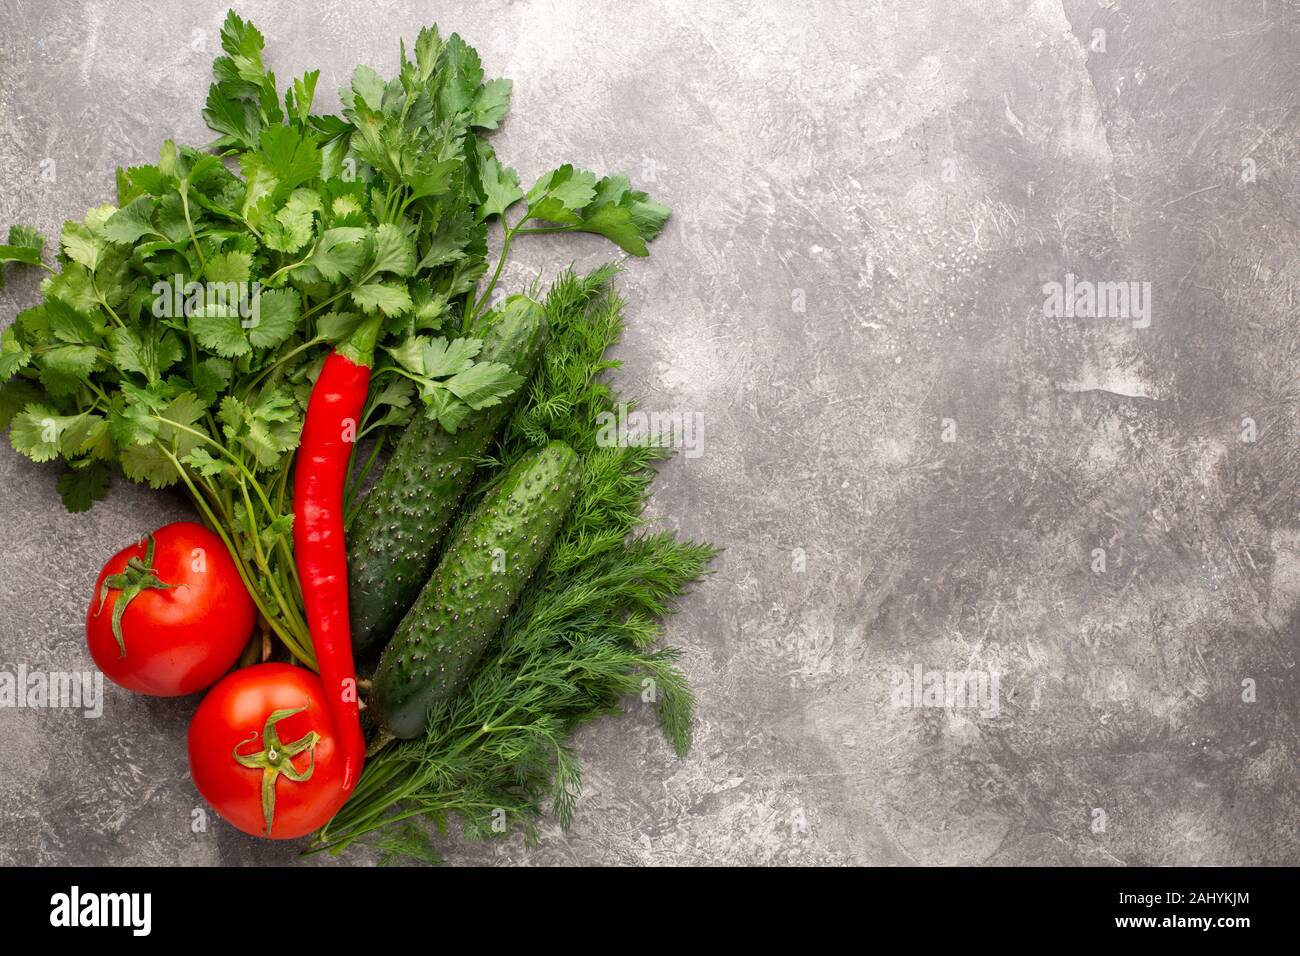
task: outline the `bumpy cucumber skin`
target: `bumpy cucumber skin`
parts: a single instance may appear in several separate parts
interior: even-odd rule
[[[454,435],[420,413],[406,426],[388,463],[367,494],[348,532],[349,576],[349,610],[354,652],[359,658],[375,650],[391,635],[417,596],[434,565],[438,547],[473,476],[475,459],[481,456],[526,385],[501,404],[471,414]],[[527,379],[541,354],[545,337],[545,316],[539,304],[522,296],[511,296],[499,311],[489,314],[482,328],[471,329],[470,335],[484,340],[478,359],[505,363]]]
[[[556,441],[523,457],[507,474],[448,545],[439,564],[384,651],[374,677],[374,703],[384,730],[398,738],[411,738],[423,733],[429,711],[461,691],[558,531],[579,487],[581,469],[578,457],[567,444]]]

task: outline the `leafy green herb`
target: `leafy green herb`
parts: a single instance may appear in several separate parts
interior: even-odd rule
[[[115,203],[101,205],[61,229],[53,267],[42,259],[46,242],[30,228],[13,226],[0,250],[0,265],[44,267],[41,303],[22,312],[0,337],[0,418],[14,448],[36,461],[63,461],[59,489],[68,508],[81,511],[106,494],[113,473],[158,488],[180,484],[230,550],[266,624],[303,663],[314,663],[292,555],[290,476],[307,397],[324,355],[366,316],[383,316],[380,362],[360,434],[377,439],[411,419],[417,395],[426,413],[451,430],[472,410],[498,403],[522,383],[505,366],[475,361],[473,343],[460,339],[468,323],[486,305],[520,224],[506,227],[493,278],[481,296],[476,288],[488,269],[488,224],[523,198],[516,173],[502,165],[481,132],[498,128],[509,106],[510,82],[485,78],[478,56],[460,37],[424,28],[392,79],[358,66],[342,96],[341,115],[312,113],[319,72],[311,71],[282,88],[267,67],[265,39],[255,26],[231,12],[226,19],[203,116],[217,136],[211,154],[165,141],[157,163],[117,170]],[[539,212],[564,211],[563,228],[597,230],[601,187],[578,189],[587,174],[556,173],[538,196]],[[663,223],[643,214],[631,227],[604,233],[639,255]]]

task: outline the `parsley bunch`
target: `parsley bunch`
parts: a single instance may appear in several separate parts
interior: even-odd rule
[[[21,312],[0,338],[0,421],[15,449],[38,462],[63,461],[59,491],[70,511],[85,510],[104,496],[114,473],[159,489],[180,483],[230,550],[265,623],[303,663],[315,665],[292,554],[290,474],[308,395],[326,353],[367,319],[381,320],[380,351],[357,440],[382,438],[420,412],[453,432],[471,410],[496,404],[523,384],[506,365],[474,361],[481,344],[463,333],[488,304],[514,239],[527,233],[583,231],[606,236],[630,254],[643,255],[669,213],[619,176],[601,178],[564,164],[525,192],[482,135],[500,124],[509,106],[510,81],[485,78],[478,56],[460,37],[425,28],[391,80],[362,65],[355,70],[338,115],[312,113],[319,71],[294,79],[282,93],[263,59],[264,37],[231,11],[222,29],[222,44],[203,116],[218,137],[208,152],[165,142],[158,163],[118,170],[116,204],[97,207],[62,229],[54,267],[43,261],[44,240],[32,229],[14,226],[0,249],[0,261],[45,268],[41,303]],[[477,289],[488,268],[488,224],[499,219],[504,232],[495,269],[482,294]],[[355,489],[375,460],[373,453],[352,477]]]

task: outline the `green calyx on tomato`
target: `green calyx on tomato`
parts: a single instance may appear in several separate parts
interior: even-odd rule
[[[267,837],[271,834],[274,816],[276,780],[282,774],[293,782],[303,782],[310,779],[315,769],[315,746],[321,737],[316,731],[312,731],[293,743],[282,743],[275,725],[281,720],[302,712],[306,707],[273,711],[268,718],[261,733],[265,749],[251,754],[240,754],[238,749],[257,739],[258,734],[255,730],[252,735],[233,749],[232,756],[242,766],[263,770],[262,789],[262,805]],[[291,759],[305,751],[309,753],[311,760],[306,772],[298,771]]]
[[[120,651],[119,658],[126,658],[126,651],[121,623],[128,605],[145,589],[170,589],[178,586],[161,581],[153,567],[155,548],[155,541],[153,535],[149,533],[144,558],[130,557],[122,572],[109,575],[104,581],[100,591],[97,615],[102,612],[110,590],[123,591],[121,599],[115,602],[111,619],[112,630]]]

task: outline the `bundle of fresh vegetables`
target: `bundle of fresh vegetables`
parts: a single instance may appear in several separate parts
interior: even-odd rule
[[[613,405],[603,354],[622,326],[610,269],[561,277],[541,304],[527,295],[492,301],[512,242],[523,234],[583,231],[606,236],[631,255],[645,255],[669,212],[619,178],[559,166],[525,193],[483,137],[507,112],[510,81],[485,79],[476,53],[459,38],[424,29],[392,80],[358,66],[337,116],[311,112],[318,72],[294,80],[281,97],[256,28],[230,13],[203,116],[219,136],[210,153],[165,143],[159,163],[117,171],[117,201],[64,226],[55,266],[46,265],[36,231],[14,226],[0,260],[46,268],[41,304],[21,312],[0,340],[0,415],[14,448],[37,461],[64,461],[58,487],[69,510],[83,510],[105,495],[111,475],[188,491],[205,525],[174,524],[112,558],[100,577],[86,623],[92,652],[109,677],[144,694],[192,694],[242,662],[205,697],[190,728],[194,783],[224,817],[246,831],[286,839],[317,831],[316,848],[339,848],[389,823],[456,812],[474,832],[502,832],[501,821],[531,822],[549,791],[566,821],[578,782],[565,740],[573,727],[637,691],[654,701],[671,739],[684,752],[691,700],[669,652],[650,649],[668,601],[704,572],[710,548],[635,531],[659,448],[599,446],[595,417]],[[369,699],[374,757],[367,768],[353,649],[367,666],[379,656]],[[488,226],[501,223],[500,253],[487,283]],[[397,446],[367,495],[358,493],[394,438]],[[297,667],[272,662],[274,637]]]

